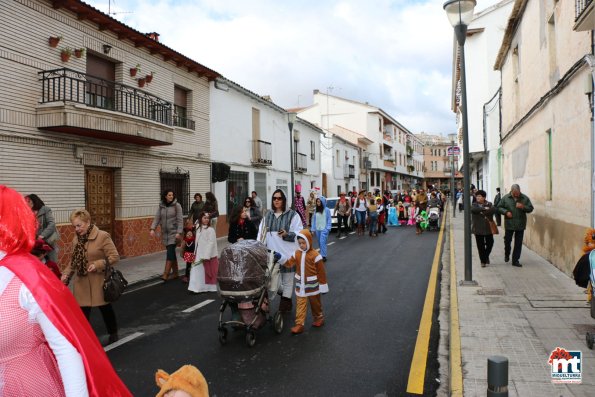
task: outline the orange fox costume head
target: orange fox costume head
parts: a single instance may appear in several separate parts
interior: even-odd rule
[[[595,229],[588,228],[585,234],[584,241],[585,244],[583,248],[583,253],[587,253],[595,249]]]

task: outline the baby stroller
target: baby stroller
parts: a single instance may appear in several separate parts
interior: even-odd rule
[[[435,230],[433,231],[438,231],[440,228],[440,209],[437,207],[433,207],[428,210],[428,230],[430,231]]]
[[[276,259],[280,255],[269,251],[263,243],[253,240],[243,240],[225,248],[221,254],[217,279],[218,285],[218,291],[223,300],[220,310],[218,330],[219,334],[219,341],[223,346],[227,340],[228,326],[238,329],[245,329],[246,333],[245,339],[248,346],[253,347],[256,341],[255,331],[262,328],[267,322],[271,322],[274,330],[279,335],[283,329],[283,316],[277,311],[271,318],[270,314],[270,303],[275,298],[279,283],[279,265]],[[229,305],[232,313],[231,321],[223,321],[224,313]],[[271,291],[270,298],[268,291]]]

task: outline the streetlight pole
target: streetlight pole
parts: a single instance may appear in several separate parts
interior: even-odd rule
[[[472,278],[471,243],[471,214],[470,212],[471,198],[470,194],[469,149],[466,82],[464,46],[466,38],[467,28],[473,17],[474,8],[476,4],[476,0],[450,0],[445,2],[443,7],[446,12],[450,22],[454,29],[460,52],[460,71],[461,93],[461,107],[463,130],[463,150],[464,172],[463,200],[464,210],[464,273],[465,277],[462,284],[473,285],[478,285]]]
[[[451,141],[451,195],[453,210],[453,218],[456,217],[456,204],[455,181],[454,174],[455,176],[454,161],[454,142],[456,135],[457,134],[449,134],[449,137]]]
[[[291,112],[287,114],[288,118],[288,122],[290,146],[290,176],[291,190],[290,188],[291,194],[291,208],[294,209],[295,207],[295,202],[294,204],[295,196],[294,173],[294,166],[293,143],[293,126],[295,122],[297,117],[297,113]]]

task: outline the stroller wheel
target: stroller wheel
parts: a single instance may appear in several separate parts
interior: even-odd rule
[[[248,331],[246,334],[246,343],[249,347],[253,347],[255,345],[256,341],[255,335],[253,331]]]
[[[273,321],[274,330],[277,334],[281,334],[283,330],[284,323],[282,314],[280,312],[276,312],[274,316]]]
[[[592,334],[588,332],[586,334],[586,341],[588,348],[592,350],[594,345],[594,342],[595,334]]]
[[[225,345],[227,341],[227,329],[225,328],[220,328],[219,331],[219,342],[221,345]]]

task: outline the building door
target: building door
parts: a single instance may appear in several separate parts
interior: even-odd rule
[[[248,188],[248,172],[230,171],[228,180],[227,181],[227,221],[229,222],[232,212],[235,207],[243,205],[243,201],[246,197],[250,195]]]
[[[85,183],[86,209],[90,212],[93,223],[101,230],[108,232],[113,238],[114,232],[114,174],[113,170],[105,168],[85,168]]]

